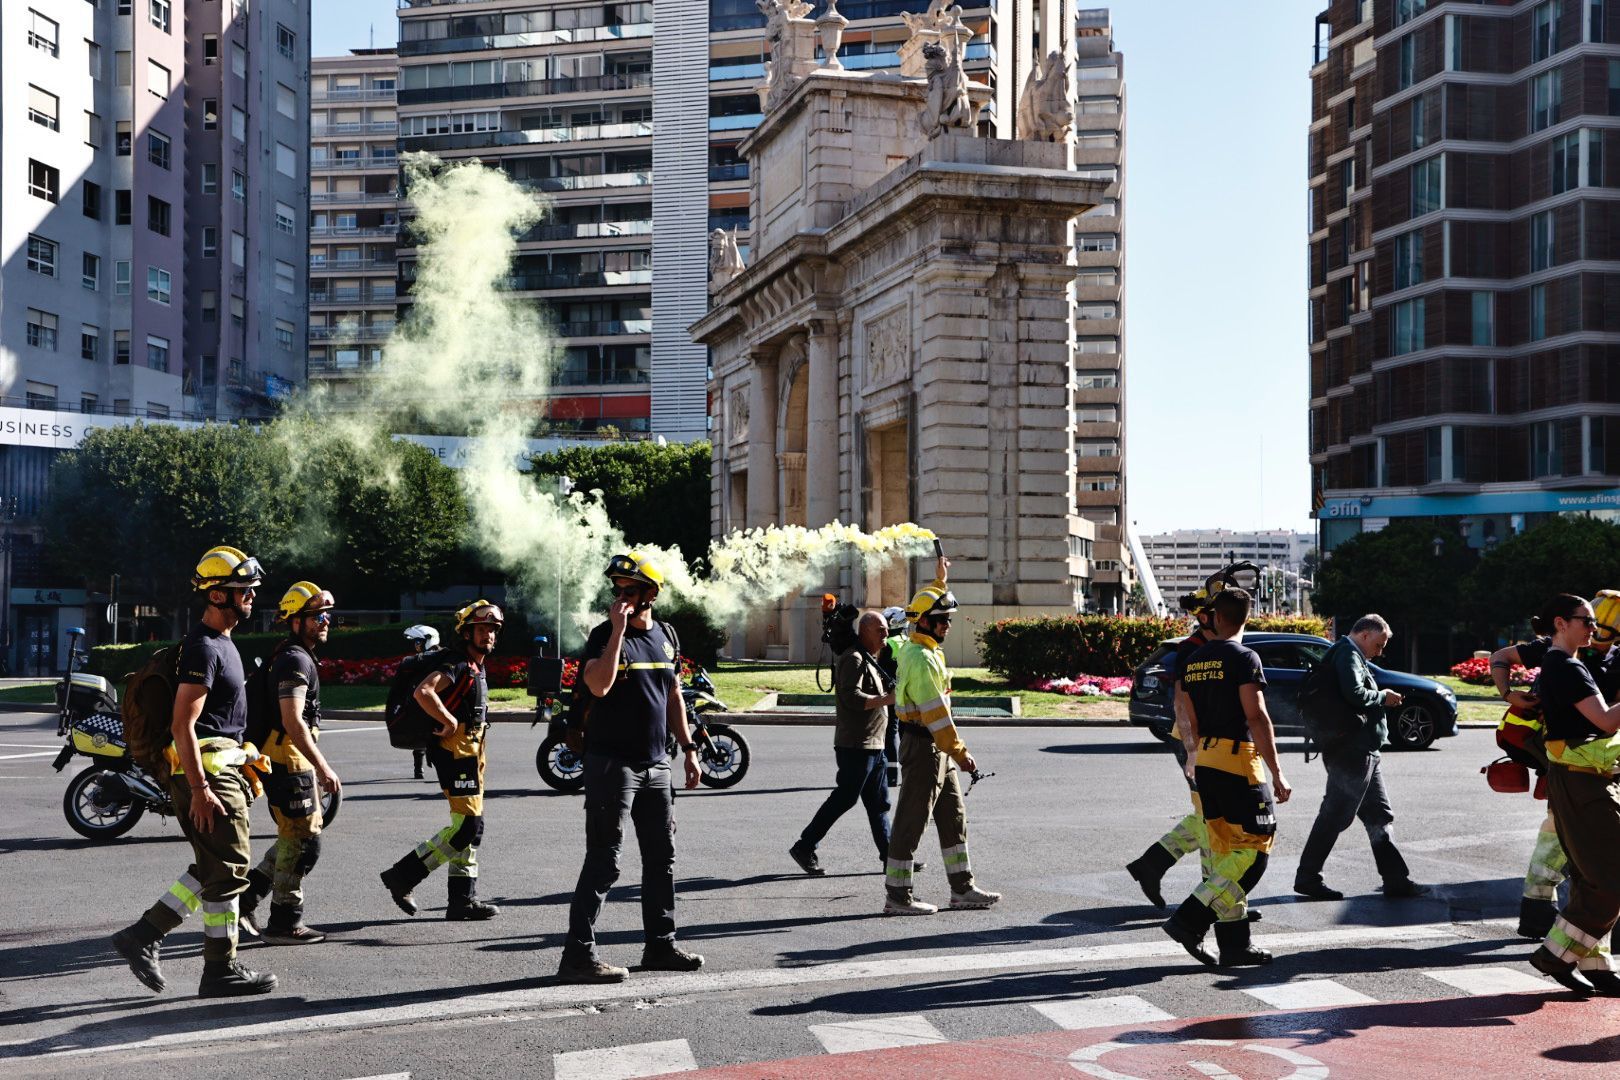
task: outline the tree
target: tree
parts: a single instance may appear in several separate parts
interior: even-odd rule
[[[569,476],[578,490],[601,489],[608,516],[630,542],[678,547],[689,563],[705,554],[709,543],[711,446],[706,442],[660,445],[647,440],[565,448],[533,457],[535,480],[550,484],[557,476]]]
[[[1572,593],[1589,598],[1603,588],[1620,588],[1620,526],[1588,517],[1555,517],[1503,542],[1480,560],[1467,593],[1467,610],[1475,623],[1493,635],[1519,624],[1538,611],[1557,593]]]

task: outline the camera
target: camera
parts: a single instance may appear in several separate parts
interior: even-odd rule
[[[822,597],[822,643],[828,646],[836,657],[854,646],[857,642],[856,621],[860,610],[852,604],[840,603],[835,595],[828,593]]]

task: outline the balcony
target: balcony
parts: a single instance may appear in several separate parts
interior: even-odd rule
[[[653,184],[653,174],[650,170],[608,174],[519,179],[515,182],[528,189],[549,192],[587,190],[602,188],[647,186]]]
[[[750,172],[750,166],[746,161],[733,164],[723,165],[710,165],[708,172],[710,182],[748,179]]]
[[[708,127],[711,132],[718,131],[744,131],[751,130],[763,120],[763,114],[758,112],[737,115],[723,116],[710,116]]]
[[[511,291],[529,291],[616,286],[652,283],[652,269],[638,270],[541,273],[537,272],[512,274],[507,277],[507,288]]]
[[[355,90],[334,90],[322,92],[312,92],[312,103],[316,108],[323,102],[388,101],[396,100],[396,91],[379,89],[357,89]]]
[[[373,323],[368,326],[322,326],[310,325],[307,339],[311,342],[373,342],[386,340],[395,329],[395,323],[391,321]]]
[[[557,372],[553,380],[553,386],[620,385],[629,385],[650,383],[650,372],[640,369],[613,369],[587,368],[585,369],[565,369]]]
[[[396,156],[375,156],[366,158],[326,158],[312,159],[310,163],[311,172],[368,170],[385,171],[395,171],[398,167],[398,161]]]
[[[876,70],[899,67],[900,61],[897,50],[883,50],[874,52],[842,53],[838,59],[846,70]],[[762,81],[764,77],[764,63],[757,61],[743,63],[717,64],[709,67],[709,81],[714,82],[741,80]],[[964,62],[986,61],[994,65],[996,55],[994,48],[987,40],[969,43],[964,56]]]
[[[397,224],[364,227],[310,226],[309,233],[310,239],[381,238],[396,238],[399,228]]]
[[[329,358],[320,359],[310,358],[307,362],[306,370],[309,377],[324,376],[344,376],[377,371],[382,366],[372,358],[358,358],[340,361]]]
[[[652,322],[649,318],[641,320],[623,320],[568,322],[556,324],[556,331],[560,336],[569,338],[638,334],[652,334]]]
[[[553,127],[531,129],[402,136],[411,150],[454,150],[512,146],[538,145],[610,139],[651,138],[653,126],[648,121],[631,123]]]
[[[398,261],[393,259],[378,259],[322,260],[311,257],[309,268],[311,272],[337,274],[352,272],[386,271],[390,273],[398,272]]]
[[[652,235],[652,220],[632,220],[613,222],[588,222],[565,224],[548,224],[535,227],[520,237],[520,242],[552,241],[557,240],[603,238],[613,238],[643,235]]]
[[[399,40],[397,47],[398,55],[402,57],[495,49],[518,48],[577,43],[602,42],[651,37],[655,28],[652,23],[606,26],[563,28],[522,33],[411,40]]]
[[[398,98],[400,105],[410,105],[447,102],[488,100],[506,98],[532,98],[558,95],[652,88],[652,72],[627,72],[601,75],[456,86],[432,87],[400,90]]]
[[[384,121],[318,124],[311,124],[311,138],[316,138],[350,134],[395,134],[398,127],[397,121]]]
[[[367,297],[364,289],[356,287],[338,287],[324,290],[312,290],[309,294],[309,303],[314,306],[394,305],[397,299],[396,293],[392,290],[382,293],[374,291]]]
[[[311,191],[309,196],[311,204],[324,203],[392,203],[400,201],[397,192],[383,192]]]

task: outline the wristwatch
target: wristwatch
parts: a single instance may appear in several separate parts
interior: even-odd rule
[[[680,744],[680,748],[683,753],[691,753],[697,750],[695,743]]]

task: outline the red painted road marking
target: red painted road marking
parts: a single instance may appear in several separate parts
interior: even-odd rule
[[[833,1074],[841,1080],[895,1080],[908,1077],[1040,1080],[1079,1080],[1084,1077],[1118,1080],[1215,1077],[1225,1080],[1411,1080],[1415,1077],[1552,1078],[1615,1077],[1620,1070],[1620,999],[1576,999],[1560,991],[1342,1007],[1187,1020],[910,1047],[839,1055],[834,1073],[826,1056],[720,1067],[689,1074],[714,1080],[821,1080]]]

